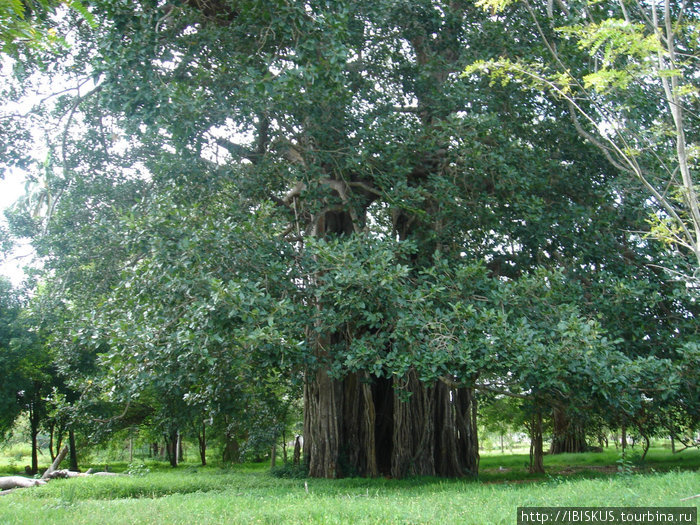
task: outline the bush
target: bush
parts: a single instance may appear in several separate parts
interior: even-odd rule
[[[279,478],[296,479],[308,478],[308,466],[304,463],[296,464],[288,463],[273,467],[271,470],[272,475]]]

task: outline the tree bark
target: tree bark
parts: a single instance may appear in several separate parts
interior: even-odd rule
[[[201,430],[198,434],[198,440],[200,460],[202,466],[206,466],[207,462],[206,461],[206,451],[207,447],[206,434],[206,425],[204,421],[203,421],[201,426]]]
[[[169,462],[172,467],[177,467],[178,465],[179,432],[176,430],[170,432],[170,434],[166,436],[166,449],[167,455]]]
[[[532,418],[530,425],[530,436],[531,440],[530,451],[530,466],[529,471],[532,473],[544,473],[543,454],[543,435],[542,414],[539,410]]]
[[[393,446],[391,466],[391,477],[401,478],[406,476],[435,475],[434,424],[434,418],[432,410],[435,397],[435,390],[424,385],[419,381],[415,370],[410,370],[405,378],[395,380],[394,391]]]
[[[295,439],[294,449],[293,456],[293,463],[294,465],[298,465],[300,464],[301,454],[301,448],[300,437],[298,434]]]
[[[9,476],[5,477],[0,477],[0,490],[4,491],[8,491],[17,488],[27,488],[45,484],[46,481],[35,479],[31,479],[20,476]]]
[[[621,449],[623,454],[625,453],[627,445],[627,432],[626,425],[623,424],[621,428]]]
[[[227,433],[225,437],[225,445],[222,454],[222,459],[225,463],[232,462],[238,462],[240,458],[240,447],[238,441],[234,437]]]
[[[553,410],[553,438],[550,451],[551,454],[570,453],[578,453],[585,452],[588,448],[586,443],[585,432],[581,425],[572,420],[563,408],[555,407]]]
[[[79,472],[77,452],[74,430],[70,428],[69,433],[69,470],[76,472]]]
[[[68,447],[64,447],[58,455],[54,460],[50,467],[46,470],[42,476],[42,479],[46,479],[50,476],[52,472],[58,469],[58,467],[68,453],[69,449]]]
[[[312,381],[306,381],[304,394],[305,406],[305,427],[304,454],[309,466],[309,473],[310,477],[329,478],[335,478],[339,476],[338,468],[340,433],[339,404],[341,393],[341,384],[330,377],[327,370],[323,366],[312,374]]]
[[[31,473],[35,476],[38,472],[38,443],[37,439],[39,431],[39,418],[38,411],[32,402],[29,407],[30,435],[31,433]]]

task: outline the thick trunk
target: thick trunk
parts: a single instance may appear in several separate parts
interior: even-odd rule
[[[461,474],[475,476],[478,474],[479,460],[480,462],[477,420],[477,404],[473,389],[462,388],[457,390],[453,390],[454,404],[456,412],[456,424],[458,452]]]
[[[319,380],[305,386],[306,401],[304,455],[309,465],[310,476],[319,477],[335,477],[351,475],[374,476],[382,474],[397,478],[418,475],[437,475],[451,477],[474,475],[478,472],[479,457],[476,427],[476,406],[472,389],[453,389],[441,382],[430,387],[420,382],[415,371],[410,371],[405,378],[390,380],[351,374],[343,380],[328,380],[326,391],[318,391]],[[319,438],[319,430],[326,436],[337,436],[338,449],[333,449],[333,440]],[[321,419],[320,401],[326,404],[325,414],[333,414]]]
[[[342,475],[357,475],[374,477],[378,475],[376,444],[376,412],[372,390],[369,380],[365,375],[351,374],[343,380],[342,445],[340,452],[341,467]]]
[[[553,413],[553,437],[550,454],[571,453],[578,453],[585,452],[588,448],[586,443],[585,432],[582,426],[571,419],[562,408],[554,408]]]
[[[432,409],[435,397],[435,389],[424,385],[418,379],[416,372],[411,370],[404,379],[396,379],[394,387],[393,448],[391,467],[391,476],[398,478],[417,475],[435,475],[435,464],[434,417]]]
[[[335,478],[339,476],[338,466],[340,435],[340,414],[342,398],[342,383],[331,378],[326,368],[322,367],[312,374],[312,380],[306,382],[304,395],[305,407],[305,426],[304,455],[308,464],[310,477]]]

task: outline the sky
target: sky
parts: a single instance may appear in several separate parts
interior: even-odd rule
[[[10,170],[5,173],[5,178],[0,180],[0,211],[0,224],[6,224],[4,213],[5,210],[12,205],[23,195],[25,188],[25,176],[20,170]],[[30,253],[30,248],[26,245],[21,245],[10,255],[6,261],[0,261],[0,274],[9,278],[15,286],[20,284],[24,276],[22,266],[28,263],[27,258],[22,256]]]

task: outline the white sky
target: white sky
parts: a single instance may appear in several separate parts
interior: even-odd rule
[[[0,224],[6,225],[4,211],[13,204],[24,194],[25,188],[25,174],[18,170],[10,170],[5,173],[5,178],[0,180]],[[24,277],[23,266],[29,263],[27,255],[31,254],[31,250],[29,246],[20,244],[14,252],[8,256],[7,260],[0,262],[0,275],[8,276],[14,285],[18,286]]]

